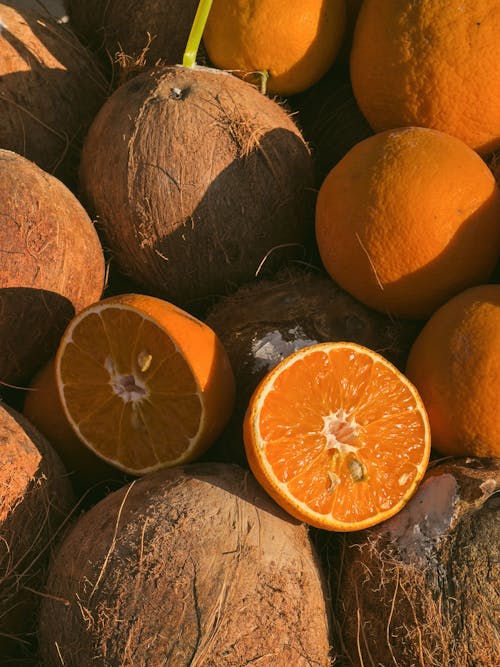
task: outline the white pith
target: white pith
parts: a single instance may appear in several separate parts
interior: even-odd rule
[[[337,450],[339,454],[344,455],[357,452],[358,448],[357,442],[360,432],[360,426],[356,421],[354,417],[349,415],[343,408],[339,408],[335,412],[331,412],[326,416],[323,417],[323,427],[321,434],[325,437],[327,450]]]
[[[105,361],[104,365],[110,376],[110,384],[114,393],[122,399],[125,403],[130,402],[137,402],[148,396],[149,392],[146,385],[136,372],[132,371],[128,374],[120,374],[115,367],[115,363],[112,357],[107,357]]]

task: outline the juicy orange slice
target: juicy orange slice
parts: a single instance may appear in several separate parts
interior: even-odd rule
[[[427,414],[417,391],[410,381],[388,361],[376,352],[354,343],[338,342],[318,344],[299,350],[282,361],[263,379],[251,398],[244,422],[244,441],[249,464],[256,478],[277,503],[299,520],[323,529],[343,531],[359,530],[383,521],[401,509],[413,494],[427,467],[430,453],[430,432]]]
[[[68,420],[80,439],[100,457],[125,472],[140,474],[190,461],[202,453],[218,436],[228,420],[234,405],[235,388],[232,370],[223,345],[209,327],[186,312],[163,300],[143,295],[128,294],[111,297],[94,304],[80,312],[70,323],[62,338],[56,357],[56,378],[61,401]]]

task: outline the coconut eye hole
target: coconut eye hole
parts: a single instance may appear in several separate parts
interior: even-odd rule
[[[169,94],[170,99],[172,99],[178,101],[185,99],[185,98],[189,92],[189,87],[183,88],[176,87],[172,87],[170,90],[170,96]]]

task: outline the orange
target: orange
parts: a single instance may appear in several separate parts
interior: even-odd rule
[[[214,0],[203,35],[204,44],[209,57],[216,67],[227,70],[251,82],[257,82],[264,76],[266,80],[267,91],[274,94],[287,95],[300,92],[310,87],[327,72],[339,52],[345,30],[346,14],[345,0],[231,0]]]
[[[481,158],[462,141],[435,130],[411,127],[379,133],[356,144],[329,173],[319,190],[316,213],[316,236],[321,258],[327,271],[343,288],[368,306],[393,315],[413,319],[426,319],[444,302],[467,287],[488,281],[494,269],[500,250],[500,191],[491,172]]]
[[[56,357],[56,379],[62,404],[67,418],[80,439],[101,458],[123,471],[137,475],[190,461],[199,455],[217,438],[231,415],[234,403],[235,387],[233,373],[224,347],[212,329],[186,312],[161,299],[137,294],[129,294],[110,297],[94,304],[82,311],[71,321],[62,338]]]
[[[376,131],[411,125],[430,127],[458,137],[479,152],[486,154],[500,147],[500,3],[496,0],[370,0],[364,0],[357,20],[351,52],[350,67],[353,90],[361,110]]]
[[[316,344],[298,351],[286,358],[264,377],[251,398],[244,422],[244,442],[249,463],[254,475],[271,497],[294,517],[318,528],[341,531],[359,530],[376,524],[397,513],[414,493],[427,467],[430,450],[430,432],[426,412],[417,391],[407,378],[378,353],[355,343],[334,342]]]
[[[433,448],[445,455],[462,456],[500,457],[500,412],[499,408],[500,366],[500,285],[479,285],[464,291],[443,305],[428,321],[412,346],[407,363],[407,375],[416,385],[428,412],[431,429]]]
[[[27,418],[47,439],[57,452],[69,474],[74,487],[78,490],[83,490],[96,483],[107,478],[113,478],[116,470],[104,462],[85,445],[78,437],[68,421],[61,403],[56,381],[55,366],[55,361],[53,357],[39,370],[30,383],[24,402],[23,413]]]

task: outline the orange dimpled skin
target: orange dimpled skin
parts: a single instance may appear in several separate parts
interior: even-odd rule
[[[500,3],[496,0],[418,0],[364,0],[357,20],[350,60],[351,79],[355,96],[362,111],[375,131],[411,125],[430,127],[458,137],[483,155],[500,148]]]
[[[270,496],[294,517],[319,528],[340,531],[355,531],[377,524],[399,511],[413,494],[426,471],[430,450],[430,431],[426,412],[417,391],[410,381],[382,356],[366,347],[352,343],[339,342],[316,344],[298,351],[286,358],[265,376],[251,398],[244,422],[244,443],[249,463],[253,473]]]
[[[99,456],[116,467],[132,474],[142,474],[161,468],[187,462],[197,457],[213,442],[223,429],[233,409],[235,393],[234,378],[226,352],[216,334],[206,325],[186,312],[163,300],[148,296],[130,294],[111,297],[90,306],[72,320],[63,337],[56,358],[56,376],[62,404],[69,421],[80,439]]]
[[[480,285],[464,291],[442,306],[428,321],[412,346],[408,359],[406,373],[417,387],[428,412],[432,436],[432,446],[443,455],[464,456],[499,457],[500,451],[500,285]]]
[[[393,315],[413,319],[426,319],[442,304],[465,288],[488,281],[498,260],[500,245],[500,192],[491,172],[481,158],[462,141],[438,131],[425,128],[409,127],[379,133],[356,144],[330,172],[320,188],[316,211],[316,237],[323,264],[335,281],[366,305]]]

